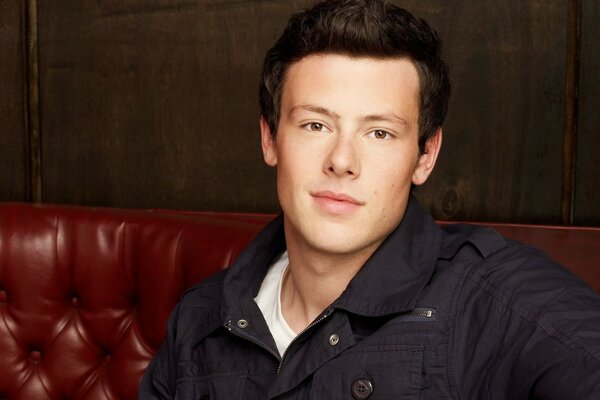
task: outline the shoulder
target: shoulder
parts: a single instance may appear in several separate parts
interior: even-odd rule
[[[180,302],[180,308],[204,307],[205,308],[215,306],[219,301],[221,296],[223,285],[227,270],[223,269],[210,276],[210,277],[196,284],[185,291],[182,296]]]
[[[506,305],[522,311],[533,318],[538,317],[547,307],[565,296],[572,299],[572,304],[576,305],[578,297],[589,297],[598,299],[599,297],[586,283],[563,266],[553,260],[539,249],[516,242],[505,238],[506,245],[486,257],[474,268],[469,271],[467,278],[482,289]]]
[[[458,296],[459,306],[473,301],[481,304],[474,309],[497,317],[494,323],[506,326],[526,324],[532,327],[538,334],[550,337],[566,349],[581,349],[600,361],[600,295],[574,274],[551,259],[540,250],[505,238],[491,228],[461,228],[468,231],[468,243],[472,244],[470,251],[462,248],[457,251],[456,257],[460,258],[461,251],[468,253],[473,260],[476,248],[479,257],[468,269],[464,270],[463,283]]]
[[[222,270],[203,281],[193,286],[184,292],[172,316],[171,323],[177,333],[176,338],[177,343],[181,345],[191,345],[203,339],[202,338],[222,325],[221,304],[223,282],[226,271]]]
[[[444,227],[445,236],[442,251],[442,258],[450,259],[455,264],[462,264],[453,268],[459,271],[470,281],[497,297],[509,297],[514,300],[519,300],[518,293],[526,296],[537,295],[546,300],[548,296],[555,296],[560,291],[580,289],[599,297],[588,285],[567,269],[553,260],[539,249],[515,241],[504,237],[493,228],[474,225],[458,224]]]

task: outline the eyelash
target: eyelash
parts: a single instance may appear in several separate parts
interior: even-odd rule
[[[379,129],[375,129],[377,130],[370,131],[367,136],[371,137],[371,136],[376,139],[383,140],[390,139],[392,136],[392,134],[384,130]],[[385,135],[383,138],[379,138],[375,137],[376,133],[379,133],[377,132],[383,133]]]
[[[325,125],[323,123],[317,122],[310,122],[303,125],[301,126],[311,132],[321,132],[327,129]],[[313,129],[315,125],[319,125],[319,129]]]

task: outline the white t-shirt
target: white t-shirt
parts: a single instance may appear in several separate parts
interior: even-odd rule
[[[274,338],[278,350],[281,356],[283,354],[291,342],[297,335],[290,327],[282,315],[281,306],[281,289],[283,280],[289,263],[287,251],[281,254],[270,267],[262,283],[255,300],[261,311]]]

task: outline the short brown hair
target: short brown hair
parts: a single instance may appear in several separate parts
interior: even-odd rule
[[[389,58],[408,58],[413,62],[418,72],[420,85],[419,124],[419,147],[422,154],[426,142],[444,122],[446,116],[450,91],[450,84],[447,65],[442,58],[442,46],[437,33],[422,19],[418,19],[406,10],[380,0],[327,0],[292,16],[284,32],[271,49],[266,53],[259,90],[261,114],[268,124],[273,136],[276,135],[280,115],[280,100],[286,73],[290,65],[312,54],[334,53],[356,57]]]

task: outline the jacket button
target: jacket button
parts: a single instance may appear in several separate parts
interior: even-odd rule
[[[246,328],[248,325],[248,321],[244,319],[241,319],[237,322],[237,326],[242,329]]]
[[[339,339],[339,335],[335,334],[332,334],[329,338],[329,343],[331,346],[335,346],[339,343],[340,337]]]
[[[369,398],[373,392],[373,386],[371,381],[367,379],[356,379],[352,384],[351,390],[353,395],[354,399],[360,400]]]

